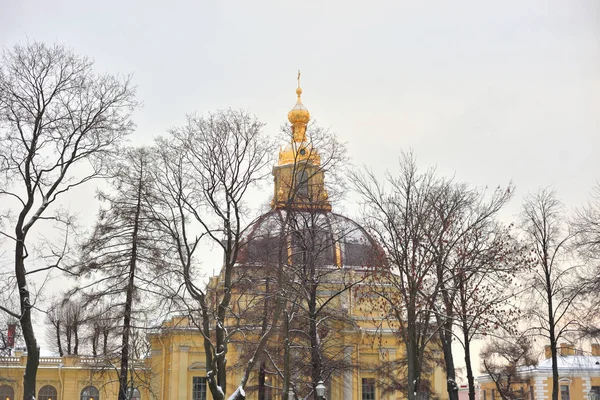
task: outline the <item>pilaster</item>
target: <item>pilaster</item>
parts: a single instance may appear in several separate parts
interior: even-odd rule
[[[353,370],[350,369],[343,372],[343,400],[353,400]],[[344,350],[344,356],[345,360],[351,361],[352,357],[353,347],[346,347]]]
[[[180,352],[179,361],[179,393],[178,400],[188,400],[188,376],[189,354],[189,346],[179,346],[179,354]]]

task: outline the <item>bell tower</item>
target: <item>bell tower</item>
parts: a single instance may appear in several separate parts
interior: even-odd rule
[[[274,181],[274,194],[272,205],[273,209],[287,209],[325,211],[331,211],[331,205],[328,200],[328,196],[324,183],[324,176],[319,153],[307,137],[307,128],[310,117],[310,113],[303,104],[301,99],[302,91],[300,84],[300,71],[298,71],[297,103],[288,113],[288,119],[291,125],[291,142],[280,149],[278,163],[273,169]]]

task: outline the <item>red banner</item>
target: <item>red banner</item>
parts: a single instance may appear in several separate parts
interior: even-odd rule
[[[14,346],[16,330],[16,325],[12,324],[9,324],[8,327],[7,344],[9,348],[13,348]]]

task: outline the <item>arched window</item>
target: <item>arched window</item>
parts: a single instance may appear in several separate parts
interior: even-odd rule
[[[5,400],[14,400],[14,390],[11,386],[5,385],[1,385],[0,388],[0,399]]]
[[[305,169],[300,170],[296,175],[296,182],[297,194],[303,198],[307,198],[309,193],[308,188],[308,182],[309,178],[308,173]]]
[[[139,390],[136,388],[129,388],[127,398],[131,400],[140,400],[141,398],[141,396]]]
[[[81,392],[80,400],[99,400],[100,398],[98,389],[93,386],[86,386]]]
[[[49,385],[44,385],[46,386],[41,387],[38,393],[38,400],[57,400],[57,391],[53,386]]]

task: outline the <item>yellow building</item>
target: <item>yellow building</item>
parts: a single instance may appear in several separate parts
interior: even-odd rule
[[[63,357],[41,357],[37,375],[37,400],[84,400],[117,399],[119,385],[117,375],[118,369],[108,359],[78,356],[65,356]],[[27,357],[18,351],[11,357],[0,357],[0,400],[6,400],[23,399],[23,378]],[[152,380],[152,372],[145,361],[134,363],[139,385],[131,393],[131,400],[151,399],[149,385]]]
[[[269,285],[273,285],[278,271],[284,270],[289,282],[285,290],[290,315],[296,315],[286,330],[282,328],[275,332],[246,388],[248,399],[282,399],[286,367],[295,396],[302,398],[312,395],[311,352],[318,345],[322,361],[319,378],[326,384],[328,400],[397,399],[405,397],[396,389],[405,383],[401,365],[405,350],[403,344],[398,342],[395,328],[381,318],[368,298],[372,295],[360,285],[381,250],[364,229],[348,218],[333,212],[325,182],[328,160],[320,152],[319,143],[311,138],[309,122],[310,114],[301,101],[302,90],[297,87],[297,102],[288,115],[291,126],[289,143],[280,149],[277,165],[273,168],[274,186],[271,210],[257,219],[247,230],[234,273],[234,280],[238,281],[231,305],[230,330],[238,329],[239,334],[232,334],[227,355],[229,369],[226,393],[231,394],[236,390],[251,347],[256,340],[263,312],[268,312]],[[166,400],[211,398],[207,393],[205,356],[202,336],[186,316],[167,321],[160,332],[150,335],[152,351],[152,369],[160,376],[152,390]],[[440,367],[431,365],[422,379],[430,382],[430,397],[445,398],[445,377]],[[318,316],[309,317],[310,302],[327,305]],[[219,291],[223,275],[211,279],[209,286],[212,290]],[[311,331],[319,340],[312,341],[310,324],[317,319],[322,322]],[[286,343],[290,343],[290,362],[285,362]]]
[[[591,353],[586,354],[581,351],[577,351],[570,345],[562,344],[559,350],[558,360],[559,386],[559,400],[600,400],[600,345],[593,343]],[[546,346],[545,359],[534,366],[520,368],[518,381],[514,383],[513,390],[517,398],[524,400],[552,400],[552,360],[549,346]],[[478,378],[479,390],[478,396],[479,400],[502,400],[498,388],[489,376],[485,375]]]
[[[327,400],[365,400],[406,398],[398,388],[405,387],[404,364],[405,346],[398,341],[395,327],[380,316],[370,293],[362,282],[382,250],[362,227],[347,217],[333,212],[325,182],[325,173],[332,159],[322,159],[317,142],[311,139],[309,123],[310,115],[301,100],[302,89],[297,88],[297,102],[288,115],[291,126],[289,143],[280,149],[277,165],[273,168],[274,186],[271,210],[257,219],[247,230],[234,274],[238,282],[231,303],[231,315],[228,320],[232,333],[227,354],[228,366],[227,395],[233,393],[239,384],[248,355],[260,329],[260,323],[271,307],[269,303],[271,278],[284,268],[286,275],[286,323],[274,333],[246,388],[247,398],[265,400],[282,398],[286,372],[296,397],[311,397],[315,356],[312,349],[319,348],[320,376],[327,388]],[[143,384],[137,387],[141,399],[184,400],[211,399],[207,386],[203,337],[193,322],[192,315],[175,317],[165,322],[160,330],[149,335],[151,354],[136,370],[144,375]],[[39,400],[93,400],[116,399],[117,383],[115,369],[103,362],[81,357],[41,359],[38,375]],[[8,377],[1,388],[11,388],[0,400],[18,398],[24,365],[24,357],[0,360],[1,377]],[[444,371],[437,365],[426,366],[422,380],[428,383],[428,393],[423,398],[446,398]],[[210,278],[209,290],[220,291],[222,276]],[[49,386],[55,389],[56,395],[43,397],[45,392]],[[318,311],[310,311],[312,302]],[[439,359],[441,352],[432,349]]]

